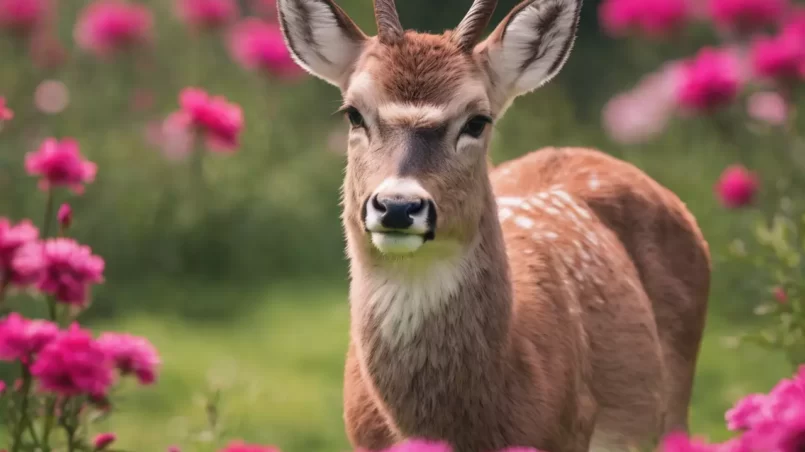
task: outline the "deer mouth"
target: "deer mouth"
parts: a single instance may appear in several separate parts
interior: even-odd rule
[[[403,255],[412,254],[418,250],[424,245],[428,238],[428,234],[420,234],[409,231],[378,230],[380,231],[368,231],[373,245],[377,250],[384,254],[391,255]]]

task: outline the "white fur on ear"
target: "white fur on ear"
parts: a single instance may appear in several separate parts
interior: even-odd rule
[[[336,86],[341,86],[345,83],[354,64],[361,52],[366,36],[348,16],[331,0],[278,0],[278,10],[281,28],[287,45],[296,62],[312,74]]]
[[[570,54],[577,31],[582,0],[526,0],[518,5],[504,20],[486,41],[479,46],[485,49],[489,69],[495,73],[490,75],[496,88],[504,91],[503,96],[509,100],[540,87],[549,81],[560,71]]]

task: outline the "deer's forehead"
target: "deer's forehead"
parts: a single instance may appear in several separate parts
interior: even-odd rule
[[[370,104],[369,107],[378,108],[382,105],[404,105],[410,114],[410,106],[423,106],[428,109],[427,116],[433,117],[434,109],[445,110],[448,115],[453,105],[463,103],[482,103],[486,98],[484,85],[472,59],[464,54],[443,35],[432,35],[409,32],[403,42],[394,46],[378,46],[369,49],[360,62],[345,94],[347,102]],[[395,106],[394,111],[401,112]]]

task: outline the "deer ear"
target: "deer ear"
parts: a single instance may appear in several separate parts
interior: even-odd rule
[[[482,59],[492,85],[497,94],[504,102],[508,102],[518,96],[536,89],[549,81],[561,70],[571,51],[577,31],[582,0],[525,0],[516,6],[488,38],[477,46],[475,50],[477,57]]]
[[[287,45],[296,62],[313,75],[341,88],[346,82],[361,52],[367,37],[342,9],[331,0],[278,0],[278,14],[281,27]]]

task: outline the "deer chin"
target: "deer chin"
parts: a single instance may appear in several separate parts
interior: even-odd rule
[[[417,234],[404,233],[400,232],[379,232],[370,232],[371,241],[375,248],[384,255],[399,256],[409,255],[413,254],[423,246],[426,240],[425,236]]]

